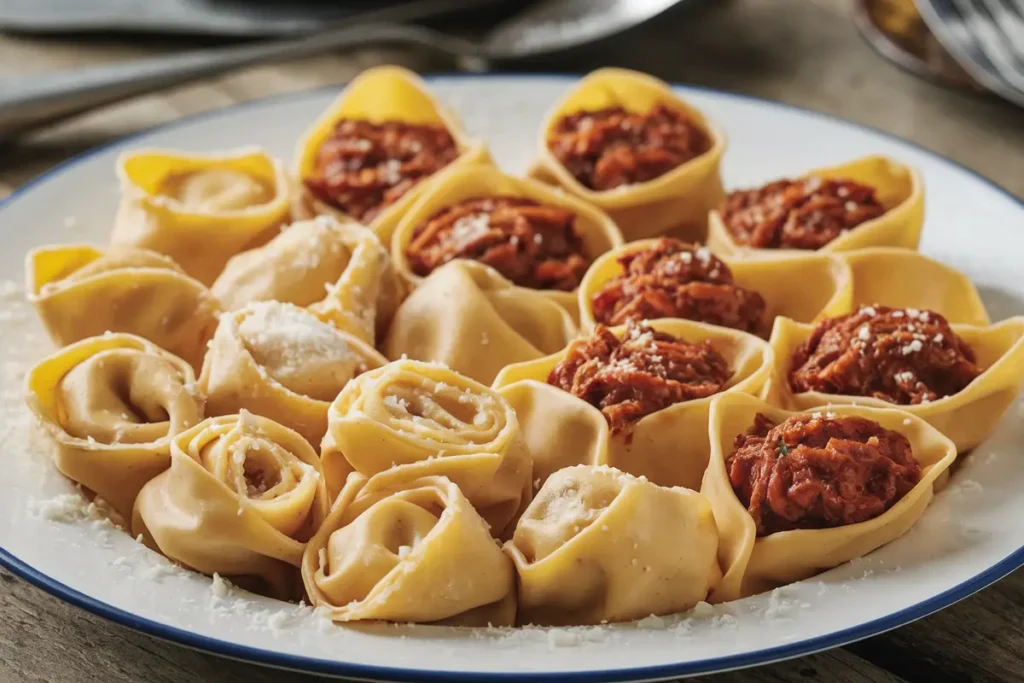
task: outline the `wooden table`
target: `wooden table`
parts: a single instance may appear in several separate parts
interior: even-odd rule
[[[834,114],[898,134],[965,164],[1024,198],[1024,113],[1005,104],[945,91],[901,73],[874,55],[856,34],[843,0],[738,0],[702,10],[699,15],[681,14],[603,48],[597,57],[584,55],[535,68],[581,72],[600,64],[641,68],[673,81],[696,83],[770,98]],[[314,683],[313,677],[264,669],[195,652],[140,635],[64,604],[0,570],[0,683],[222,683]],[[893,632],[834,651],[757,669],[697,679],[717,683],[807,683],[813,681],[851,683],[1024,681],[1024,570],[943,612]],[[128,133],[189,114],[249,99],[345,81],[367,66],[392,61],[425,71],[449,68],[438,59],[401,50],[375,50],[261,68],[128,102],[93,114],[0,151],[0,196],[69,156]],[[145,40],[145,46],[128,47],[107,41],[66,42],[0,37],[0,77],[136,57],[182,46]]]

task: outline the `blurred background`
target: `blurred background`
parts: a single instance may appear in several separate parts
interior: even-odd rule
[[[983,173],[1024,196],[1024,34],[1024,0],[534,0],[77,0],[2,0],[0,14],[0,120],[5,111],[4,96],[37,84],[53,72],[112,64],[135,64],[137,60],[307,37],[344,27],[397,22],[430,27],[474,50],[483,44],[486,60],[452,56],[450,46],[427,40],[391,41],[286,61],[278,60],[130,98],[41,130],[10,134],[0,152],[0,188],[7,189],[86,148],[174,118],[254,98],[345,82],[367,66],[391,61],[428,73],[460,70],[584,72],[599,66],[614,65],[642,69],[665,79],[750,94],[834,114],[902,135]]]

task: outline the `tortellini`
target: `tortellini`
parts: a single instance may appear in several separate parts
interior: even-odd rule
[[[880,156],[868,156],[835,166],[811,170],[804,174],[804,178],[840,179],[853,181],[873,188],[878,202],[886,210],[881,215],[845,231],[822,247],[821,252],[845,252],[863,248],[883,246],[916,249],[920,239],[924,217],[924,191],[922,181],[917,171],[895,160]],[[715,210],[709,214],[707,244],[716,253],[725,258],[738,258],[763,255],[777,250],[754,248],[738,244],[725,225],[719,211]]]
[[[307,546],[302,562],[302,578],[313,605],[328,610],[329,618],[341,622],[372,619],[406,622],[444,622],[450,624],[513,625],[515,612],[515,574],[511,564],[494,541],[487,525],[456,485],[444,476],[424,476],[405,480],[370,478],[353,473],[340,493],[323,525]]]
[[[601,68],[587,75],[553,108],[543,124],[538,145],[538,157],[530,171],[532,177],[557,186],[606,212],[619,227],[627,242],[669,233],[691,241],[704,241],[709,210],[717,206],[724,194],[719,168],[726,141],[723,133],[698,110],[678,96],[667,83],[645,74],[619,68]],[[693,158],[650,180],[625,184],[606,190],[591,189],[580,182],[552,152],[548,144],[562,118],[583,112],[595,112],[619,107],[636,114],[648,114],[659,106],[678,112],[706,138],[706,149]]]
[[[257,149],[242,149],[218,154],[199,154],[166,150],[143,150],[124,154],[119,161],[118,170],[122,188],[122,199],[112,236],[112,244],[149,248],[172,257],[188,274],[207,285],[213,282],[231,256],[268,240],[288,219],[290,212],[290,187],[282,162]]]
[[[298,589],[299,569],[306,542],[321,525],[328,512],[329,502],[318,455],[301,435],[271,420],[244,411],[239,415],[210,418],[173,438],[170,469],[150,481],[137,496],[131,530],[168,557],[188,567],[207,574],[219,573],[255,590],[283,598],[294,597]]]
[[[547,382],[550,373],[565,356],[565,350],[551,356],[507,367],[499,374],[493,386],[514,408],[534,463],[534,479],[538,486],[559,469],[575,465],[608,465],[637,476],[644,476],[659,485],[698,488],[709,457],[709,445],[705,437],[709,397],[674,404],[640,419],[630,436],[612,434],[605,416],[593,405]],[[653,330],[666,332],[691,343],[709,342],[730,364],[732,375],[724,391],[757,394],[767,381],[771,368],[771,349],[763,340],[742,332],[689,321],[665,319],[651,322]]]
[[[971,450],[987,437],[1016,398],[1024,382],[1024,317],[1017,316],[988,326],[951,325],[952,329],[974,352],[981,374],[959,392],[930,402],[899,406],[903,410],[926,421],[952,440],[960,453]],[[795,410],[802,410],[825,405],[856,405],[886,408],[895,405],[878,398],[824,393],[813,391],[794,393],[790,387],[789,378],[794,352],[812,334],[813,326],[796,323],[785,318],[777,318],[770,340],[774,353],[774,365],[771,377],[761,394],[774,405]]]
[[[421,283],[398,309],[384,344],[385,355],[393,359],[405,356],[411,359],[440,362],[463,375],[489,385],[503,368],[514,363],[537,359],[560,350],[577,335],[577,327],[566,309],[540,292],[518,288],[490,269],[472,262],[456,261],[439,268]]]
[[[902,535],[917,521],[931,500],[936,488],[946,481],[948,469],[956,457],[955,445],[923,420],[900,410],[834,405],[827,409],[840,416],[857,416],[877,422],[883,427],[905,435],[921,468],[921,480],[891,508],[868,521],[823,529],[800,529],[781,531],[758,537],[753,519],[734,491],[726,466],[726,458],[733,452],[735,438],[749,429],[759,413],[778,423],[793,414],[770,406],[755,398],[729,393],[716,398],[712,403],[710,416],[711,460],[704,477],[701,492],[710,501],[720,536],[718,554],[724,578],[711,595],[711,602],[725,602],[765,591],[806,578],[867,554]]]
[[[518,522],[513,538],[504,547],[515,563],[518,575],[519,624],[574,625],[624,621],[684,611],[703,601],[722,575],[717,562],[718,534],[709,502],[700,494],[686,488],[664,488],[609,467],[577,466],[561,470],[550,476]]]
[[[349,383],[330,407],[328,432],[323,441],[321,455],[329,489],[333,495],[340,490],[348,473],[355,471],[368,476],[378,474],[379,478],[445,475],[460,488],[498,537],[530,500],[532,463],[513,409],[499,394],[438,364],[401,360],[365,373]]]
[[[318,447],[327,429],[327,415],[330,404],[349,381],[364,371],[385,365],[386,359],[364,342],[322,321],[302,308],[278,302],[260,302],[223,315],[205,360],[199,386],[207,399],[208,415],[226,415],[244,409],[267,417],[302,434],[313,445]]]
[[[125,519],[130,519],[135,498],[142,486],[169,467],[172,437],[203,420],[203,401],[197,389],[192,368],[185,362],[143,339],[129,334],[110,334],[78,341],[39,362],[27,376],[28,402],[53,446],[53,456],[58,470],[103,498]]]
[[[458,118],[431,94],[423,80],[409,70],[393,66],[383,66],[367,70],[351,82],[302,137],[297,148],[295,173],[302,186],[293,213],[301,219],[323,214],[351,221],[352,215],[312,194],[305,183],[315,174],[321,150],[328,144],[340,121],[364,122],[370,125],[392,124],[437,127],[447,132],[455,143],[457,157],[434,176],[465,164],[490,162],[490,156],[484,144],[467,136]],[[383,243],[388,244],[398,221],[434,178],[428,177],[405,190],[386,205],[376,207],[371,217],[356,216],[378,235]],[[400,159],[390,159],[382,180],[392,191],[403,186]],[[366,166],[365,171],[375,173],[376,167]],[[410,148],[414,148],[418,141],[410,141]]]
[[[207,343],[216,328],[219,305],[204,285],[185,274],[171,259],[148,250],[129,247],[112,247],[105,253],[87,245],[41,247],[29,253],[26,266],[29,296],[52,340],[59,346],[108,332],[123,332],[137,335],[186,360],[195,368],[200,368]]]
[[[322,217],[292,224],[267,244],[232,258],[212,287],[212,292],[227,310],[235,310],[255,301],[275,300],[307,308],[319,317],[371,344],[382,338],[402,297],[402,288],[386,250],[369,230],[355,223],[340,223],[332,218]]]

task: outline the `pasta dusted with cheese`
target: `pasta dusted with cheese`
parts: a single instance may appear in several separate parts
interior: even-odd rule
[[[327,519],[307,546],[302,565],[302,579],[314,606],[325,608],[330,619],[342,622],[370,619],[409,622],[441,622],[450,624],[513,625],[515,612],[515,575],[511,565],[492,538],[488,526],[453,481],[443,476],[427,476],[401,480],[352,474],[341,491]]]
[[[244,409],[268,417],[300,433],[317,448],[327,429],[327,415],[330,404],[347,383],[364,371],[384,365],[386,360],[365,342],[322,321],[307,310],[289,304],[273,302],[260,302],[224,315],[210,345],[200,379],[200,387],[207,399],[207,410],[210,415],[232,414]]]
[[[515,414],[507,402],[490,389],[439,365],[405,360],[365,373],[347,385],[330,407],[328,432],[323,442],[321,456],[331,494],[340,490],[348,473],[353,471],[385,481],[392,477],[445,475],[458,486],[498,536],[530,500],[532,463]]]
[[[268,419],[244,411],[239,415],[210,418],[173,438],[170,468],[147,484],[139,494],[134,508],[132,532],[143,535],[154,547],[173,560],[201,572],[235,577],[256,589],[281,597],[292,597],[296,592],[299,568],[305,544],[325,519],[329,503],[320,464],[315,451],[299,434]]]
[[[135,499],[142,486],[169,467],[172,437],[203,420],[203,400],[197,389],[193,370],[187,363],[139,337],[126,334],[110,334],[78,341],[41,361],[30,371],[26,381],[29,406],[41,422],[53,449],[53,457],[59,471],[109,502],[119,514],[129,520]]]

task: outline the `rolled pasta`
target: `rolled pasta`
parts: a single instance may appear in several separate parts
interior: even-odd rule
[[[506,367],[492,385],[513,407],[533,458],[535,489],[557,470],[574,465],[608,465],[637,476],[644,476],[659,485],[698,488],[709,457],[709,444],[705,436],[710,396],[718,391],[758,394],[767,380],[771,370],[771,349],[761,338],[735,330],[683,320],[663,319],[644,325],[614,328],[578,340],[555,355]],[[652,403],[624,426],[589,400],[552,383],[557,367],[569,368],[579,360],[568,360],[575,348],[603,350],[616,346],[611,358],[591,358],[575,365],[586,368],[573,383],[584,387],[587,377],[601,377],[591,388],[604,390],[622,408]],[[681,344],[687,353],[717,356],[714,378],[710,376],[707,359],[699,356],[692,360],[672,357]],[[692,396],[671,396],[673,389],[685,384],[688,373],[695,389]],[[658,376],[667,368],[680,370],[680,378]],[[656,340],[659,334],[670,335],[675,340]],[[636,386],[635,397],[627,389]],[[709,389],[712,378],[719,381]],[[605,410],[618,410],[610,404]]]
[[[490,156],[483,142],[468,138],[456,116],[430,93],[425,83],[411,71],[396,66],[382,66],[366,70],[352,82],[310,127],[297,145],[295,173],[302,186],[293,210],[297,219],[325,215],[362,222],[375,232],[384,244],[388,244],[397,223],[427,185],[439,174],[466,164],[489,162]]]
[[[683,488],[664,488],[609,467],[576,466],[563,469],[549,477],[517,524],[513,538],[503,548],[515,564],[518,576],[519,623],[543,625],[588,625],[629,620],[684,611],[703,601],[722,575],[717,562],[718,534],[709,502],[697,492]]]
[[[513,625],[515,612],[514,592],[515,576],[511,564],[491,536],[489,528],[454,482],[443,476],[426,476],[403,480],[371,478],[352,473],[332,507],[330,514],[306,548],[302,564],[302,579],[314,607],[326,608],[331,619],[342,622],[371,619],[406,622],[440,622],[451,624]]]
[[[582,78],[548,115],[540,132],[537,159],[529,172],[532,177],[557,186],[604,211],[616,222],[627,242],[670,233],[690,241],[702,241],[706,233],[708,211],[718,205],[724,195],[719,169],[726,142],[724,134],[697,109],[675,94],[668,84],[646,74],[623,69],[601,68]],[[629,134],[645,130],[643,120],[619,125],[610,120],[594,123],[601,116],[661,117],[660,133],[642,143],[659,150],[654,156],[664,158],[668,150],[675,152],[678,147],[691,147],[692,154],[679,154],[672,165],[657,169],[643,168],[643,154]],[[571,169],[556,153],[556,149],[583,151],[586,159],[578,159]],[[602,131],[606,131],[608,163],[598,160],[593,148],[602,146]],[[610,177],[592,182],[605,169]]]
[[[126,520],[130,520],[135,499],[142,486],[169,467],[171,438],[203,420],[203,402],[190,364],[143,339],[129,334],[110,334],[81,340],[42,360],[29,371],[26,382],[29,407],[38,418],[53,448],[54,462],[61,473],[105,499]]]
[[[864,555],[899,537],[917,521],[933,497],[935,488],[946,480],[948,469],[956,457],[955,445],[924,421],[900,410],[835,405],[822,412],[792,413],[775,408],[753,397],[730,393],[712,401],[709,426],[712,444],[711,458],[700,492],[710,500],[720,535],[719,558],[724,577],[709,599],[713,602],[723,602],[748,596],[801,580]],[[776,424],[798,414],[818,420],[865,419],[905,437],[919,466],[919,482],[882,513],[863,521],[824,528],[796,528],[759,535],[755,521],[734,490],[727,464],[738,437],[754,426],[759,414]],[[816,474],[831,474],[840,482],[842,475],[825,462],[819,462]],[[804,489],[795,491],[792,497],[813,500],[807,489],[809,476],[803,476]],[[867,469],[862,456],[846,460],[852,470]],[[772,476],[772,488],[786,490],[785,480]],[[850,493],[857,481],[851,481],[841,493]],[[884,483],[882,469],[873,470]],[[864,496],[864,487],[857,487],[856,493]]]
[[[207,411],[210,416],[232,414],[244,409],[269,418],[300,433],[314,446],[318,448],[327,428],[327,415],[330,404],[347,383],[362,372],[386,364],[386,359],[365,342],[322,321],[306,310],[290,304],[271,301],[257,303],[223,315],[204,362],[199,384],[207,400]]]
[[[122,332],[137,335],[186,360],[196,369],[200,367],[207,343],[216,328],[219,306],[205,286],[187,275],[169,258],[148,250],[129,247],[112,247],[105,253],[86,245],[43,246],[30,252],[26,263],[29,297],[54,343],[60,346],[107,332]]]
[[[132,532],[143,536],[148,543],[173,560],[202,573],[227,575],[258,591],[278,597],[294,597],[298,584],[298,570],[306,542],[319,527],[328,513],[329,504],[319,459],[314,450],[299,434],[268,419],[244,411],[238,415],[210,418],[177,436],[172,443],[170,468],[147,484],[139,494],[134,508]]]
[[[386,250],[371,231],[353,222],[341,223],[328,216],[294,223],[265,245],[238,255],[231,259],[212,287],[212,292],[227,310],[235,310],[252,302],[272,300],[294,304],[306,308],[319,317],[371,344],[382,338],[402,297],[403,291]]]
[[[572,317],[563,306],[539,292],[516,287],[492,270],[472,262],[458,261],[439,268],[421,283],[399,307],[384,343],[385,354],[392,359],[406,357],[418,360],[440,362],[463,375],[489,385],[504,367],[511,364],[540,358],[564,347],[578,332]]]
[[[379,475],[379,481],[442,474],[456,483],[498,537],[529,501],[532,464],[515,415],[508,403],[489,388],[437,364],[402,360],[365,373],[348,384],[330,407],[328,432],[322,443],[321,456],[329,488],[333,495],[340,490],[348,473],[355,471],[368,476]]]
[[[209,154],[153,149],[135,151],[122,155],[118,163],[118,174],[121,182],[122,198],[112,235],[112,244],[147,248],[171,256],[191,276],[208,285],[214,281],[230,257],[269,239],[290,216],[290,186],[282,163],[259,149],[245,149]]]

